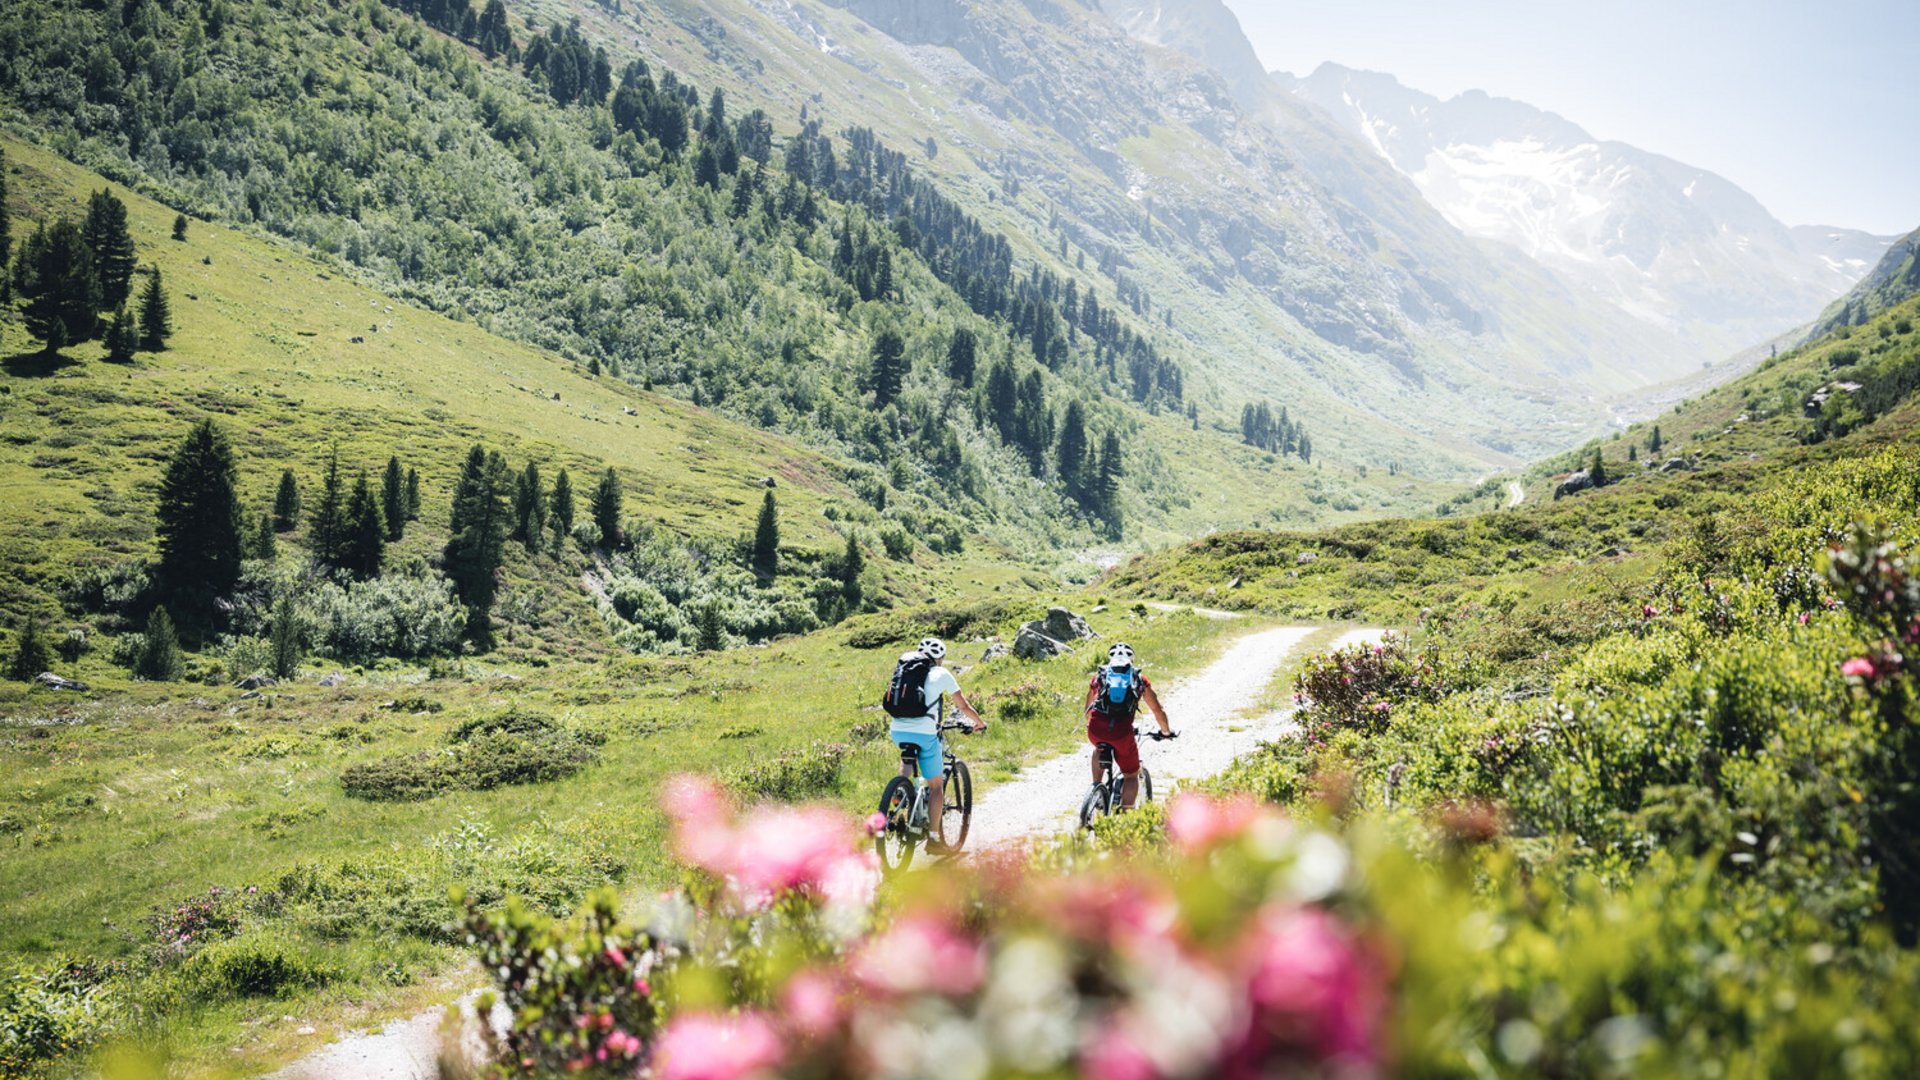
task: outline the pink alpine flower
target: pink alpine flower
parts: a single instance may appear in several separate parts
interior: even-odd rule
[[[1086,1080],[1155,1080],[1161,1074],[1150,1057],[1139,1045],[1123,1025],[1110,1021],[1088,1038],[1082,1048],[1079,1074]]]
[[[771,1024],[759,1013],[747,1012],[729,1018],[703,1013],[683,1013],[669,1022],[655,1044],[655,1074],[658,1080],[744,1080],[772,1075],[784,1057],[783,1047]]]
[[[1263,1026],[1270,1032],[1300,1041],[1326,1055],[1365,1061],[1375,1060],[1383,994],[1373,970],[1346,930],[1331,916],[1318,908],[1276,908],[1261,916],[1248,949],[1255,962],[1248,984],[1248,997],[1263,1016]]]
[[[872,990],[902,994],[929,992],[964,994],[976,989],[985,975],[985,962],[978,945],[952,930],[944,921],[925,915],[909,915],[894,923],[884,934],[869,940],[849,965],[855,979]]]
[[[1844,662],[1840,669],[1842,675],[1849,677],[1872,678],[1875,673],[1875,667],[1872,661],[1865,657],[1855,657]]]
[[[1178,848],[1190,854],[1210,848],[1220,841],[1242,833],[1260,814],[1257,806],[1250,798],[1215,799],[1201,794],[1182,791],[1169,802],[1166,814],[1168,834]]]
[[[780,995],[780,1015],[794,1031],[810,1038],[824,1037],[838,1027],[846,1014],[840,989],[831,977],[816,971],[805,971],[790,979]]]
[[[885,831],[887,823],[885,815],[878,810],[869,815],[864,824],[865,829],[869,836],[877,836]]]
[[[802,886],[819,886],[831,866],[853,852],[846,819],[838,812],[827,807],[767,807],[752,813],[735,836],[731,872],[748,890],[777,892]]]

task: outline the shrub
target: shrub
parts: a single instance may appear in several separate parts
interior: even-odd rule
[[[1017,723],[1043,718],[1049,713],[1066,708],[1068,701],[1065,695],[1051,690],[1043,679],[1033,678],[985,696],[982,701],[983,708],[991,708],[996,719],[1004,722]]]
[[[164,607],[155,607],[151,613],[132,666],[134,676],[150,681],[178,681],[184,677],[185,671],[184,661],[172,622]]]
[[[340,661],[363,663],[386,656],[407,659],[447,655],[457,650],[468,615],[455,594],[452,583],[437,575],[409,576],[402,575],[341,584],[327,581],[317,588],[307,602],[307,619],[320,653]]]
[[[296,991],[323,986],[339,977],[336,969],[314,955],[312,948],[279,932],[258,929],[228,940],[218,941],[197,952],[182,966],[181,979],[201,997],[281,997]]]
[[[837,788],[844,763],[853,749],[846,743],[816,743],[806,747],[793,749],[770,757],[760,757],[727,773],[726,786],[744,797],[791,801],[827,794]]]
[[[1295,700],[1301,704],[1301,723],[1312,734],[1322,737],[1330,730],[1349,729],[1372,734],[1385,730],[1396,710],[1420,701],[1436,701],[1452,690],[1453,676],[1433,648],[1414,652],[1403,637],[1388,633],[1377,645],[1358,645],[1311,659],[1294,680]]]
[[[449,732],[446,750],[393,755],[348,767],[340,779],[347,795],[372,801],[419,801],[453,790],[484,790],[506,785],[544,782],[564,778],[593,762],[604,737],[601,733],[564,728],[543,714],[516,708],[465,720]]]

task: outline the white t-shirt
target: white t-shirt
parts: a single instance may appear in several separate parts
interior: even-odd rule
[[[925,717],[903,718],[892,718],[891,730],[916,734],[937,735],[943,707],[942,695],[959,693],[960,688],[956,679],[945,667],[936,665],[928,673],[924,689],[925,700],[930,704],[930,711]]]

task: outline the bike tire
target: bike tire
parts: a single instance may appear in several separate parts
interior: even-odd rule
[[[956,760],[952,769],[948,770],[945,788],[945,804],[940,832],[949,853],[956,854],[963,850],[969,833],[973,796],[970,771],[965,762]],[[948,836],[948,818],[957,813],[959,817],[957,833]]]
[[[1091,831],[1096,816],[1104,816],[1108,811],[1108,795],[1105,783],[1095,783],[1089,790],[1082,803],[1079,813],[1079,823],[1082,830]]]
[[[904,871],[911,866],[917,842],[910,829],[916,793],[914,784],[905,777],[895,776],[885,785],[879,804],[879,811],[885,820],[885,827],[874,838],[875,850],[884,871],[891,872]]]
[[[1143,766],[1138,772],[1138,793],[1136,805],[1153,802],[1153,791],[1151,775],[1149,770]]]

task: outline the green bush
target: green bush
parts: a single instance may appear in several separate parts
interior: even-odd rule
[[[791,801],[824,795],[836,791],[844,763],[852,752],[852,747],[844,743],[816,743],[768,757],[759,757],[728,772],[724,781],[727,787],[744,797]]]
[[[277,931],[261,930],[211,944],[188,959],[181,971],[182,980],[201,998],[244,997],[280,997],[325,985],[339,977],[336,969],[318,957],[310,946]]]
[[[453,790],[485,790],[505,785],[547,782],[570,776],[594,761],[605,737],[600,732],[564,727],[547,715],[516,707],[463,720],[448,732],[446,749],[392,755],[348,767],[341,775],[342,788],[351,796],[372,801],[420,801]]]
[[[395,575],[346,583],[324,582],[305,600],[303,619],[321,655],[352,663],[362,663],[389,656],[406,659],[449,655],[457,651],[468,614],[457,598],[452,583],[437,575]]]

